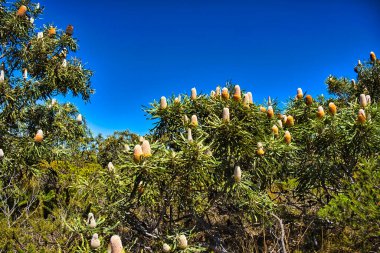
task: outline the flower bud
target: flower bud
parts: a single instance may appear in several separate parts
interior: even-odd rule
[[[4,156],[4,153],[2,149],[0,149],[0,158],[1,160]]]
[[[186,249],[188,246],[188,244],[187,239],[185,235],[180,235],[178,238],[178,248],[182,250]]]
[[[238,183],[242,180],[241,179],[242,174],[240,166],[235,166],[234,173],[234,179],[236,183]]]
[[[168,244],[164,243],[163,246],[163,252],[168,253],[171,251],[171,248]]]
[[[191,100],[196,100],[197,96],[197,92],[195,87],[191,89]]]
[[[73,35],[73,31],[74,29],[73,25],[69,24],[66,29],[66,35],[71,36]]]
[[[141,148],[142,148],[142,152],[144,157],[150,157],[151,155],[151,148],[148,140],[144,140],[142,143]]]
[[[227,88],[225,86],[222,90],[222,98],[227,100],[228,98],[229,100],[229,92]]]
[[[305,100],[306,105],[310,106],[312,104],[313,100],[311,95],[306,95]]]
[[[235,85],[234,89],[234,93],[233,97],[235,101],[239,101],[241,98],[241,90],[239,85]]]
[[[191,128],[188,128],[188,141],[191,142],[193,141],[192,133]]]
[[[360,106],[363,108],[367,106],[367,100],[365,94],[361,94],[359,98]]]
[[[297,97],[298,99],[302,99],[303,95],[303,92],[301,88],[298,88],[297,91]]]
[[[265,151],[264,153],[263,144],[260,142],[257,143],[257,148],[258,148],[256,152],[258,155],[264,155]]]
[[[249,95],[248,94],[244,94],[243,101],[243,105],[245,108],[249,108],[250,102]]]
[[[196,115],[192,115],[191,120],[191,121],[190,125],[194,127],[197,127],[198,126],[198,122],[197,117]]]
[[[28,73],[27,68],[24,68],[23,71],[23,78],[26,79],[28,78]]]
[[[291,140],[291,135],[289,131],[286,131],[284,137],[285,142],[288,144],[290,144]]]
[[[223,108],[223,120],[224,122],[228,122],[230,121],[230,117],[229,108]]]
[[[137,144],[136,146],[135,144],[134,151],[134,161],[136,162],[140,162],[141,160],[141,158],[143,155],[142,147],[141,146]]]
[[[360,109],[358,113],[358,117],[357,120],[358,122],[363,124],[364,122],[365,124],[366,118],[365,111],[362,109]]]
[[[123,248],[121,238],[117,235],[113,235],[110,240],[111,250],[112,253],[121,253],[123,252]]]
[[[115,169],[114,166],[112,162],[109,162],[107,166],[109,172],[112,173],[116,170]]]
[[[329,105],[329,111],[331,115],[335,115],[337,111],[337,109],[336,105],[332,102],[330,102]]]
[[[164,110],[165,109],[167,108],[167,101],[165,96],[162,96],[160,99],[160,109]]]
[[[320,119],[324,117],[325,113],[323,108],[324,107],[320,106],[319,105],[317,113],[317,117]]]
[[[371,99],[370,95],[366,95],[366,99],[367,105],[370,105],[371,103]]]
[[[252,104],[253,104],[253,100],[252,93],[251,92],[247,92],[247,93],[249,97],[249,103]]]

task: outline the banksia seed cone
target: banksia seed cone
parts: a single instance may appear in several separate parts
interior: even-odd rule
[[[301,88],[298,88],[297,91],[297,97],[298,99],[302,99],[303,97],[303,92]]]
[[[56,29],[54,27],[50,27],[48,31],[48,35],[51,36],[55,36],[56,34]]]
[[[372,50],[370,53],[370,58],[371,62],[375,62],[376,60],[376,56],[374,52]]]
[[[27,10],[27,7],[25,5],[21,5],[17,11],[16,14],[18,16],[24,16]]]
[[[367,106],[368,105],[372,104],[371,103],[371,99],[370,95],[366,95]]]
[[[323,108],[324,107],[320,106],[319,105],[317,113],[317,117],[320,119],[324,117],[325,113]]]
[[[88,215],[87,224],[90,228],[95,228],[97,224],[96,223],[93,213],[90,212]]]
[[[191,120],[191,124],[190,122],[191,126],[196,127],[198,126],[198,122],[197,117],[196,115],[192,115]]]
[[[98,234],[96,233],[94,234],[93,234],[90,244],[90,245],[92,249],[96,249],[100,247],[100,240],[98,238]]]
[[[253,104],[253,100],[252,93],[251,92],[247,92],[247,93],[249,97],[249,103],[252,104]]]
[[[279,135],[278,134],[279,129],[277,129],[279,128],[275,125],[272,126],[272,131],[275,136]]]
[[[245,108],[249,108],[250,103],[249,96],[248,94],[245,94],[243,98],[243,105]]]
[[[306,105],[310,106],[312,104],[313,100],[311,95],[307,95],[305,98],[305,101]]]
[[[111,173],[113,173],[115,170],[114,166],[112,162],[109,162],[107,166],[108,167],[108,171]]]
[[[72,36],[74,28],[71,24],[69,24],[66,29],[66,35],[71,36]]]
[[[162,109],[162,110],[167,108],[167,101],[165,96],[162,96],[160,99],[160,109]]]
[[[264,113],[268,111],[264,108],[266,107],[260,106],[259,110],[261,110],[259,111]]]
[[[151,155],[151,148],[148,140],[144,140],[141,146],[142,148],[143,156],[146,157],[150,157]]]
[[[229,108],[223,108],[223,120],[224,122],[228,122],[230,121],[230,117]]]
[[[294,126],[294,120],[293,116],[289,115],[286,117],[286,125],[289,126],[289,127]]]
[[[277,120],[277,122],[280,128],[283,128],[282,120]]]
[[[111,249],[111,253],[121,253],[123,252],[123,248],[121,238],[117,235],[113,235],[110,240]]]
[[[43,131],[42,130],[38,130],[34,138],[35,142],[42,142],[43,138]]]
[[[236,183],[238,183],[242,180],[241,179],[242,174],[240,166],[235,166],[234,173],[234,179]]]
[[[83,118],[82,120],[82,115],[80,114],[78,114],[76,118],[76,121],[80,124],[82,124]]]
[[[234,93],[233,97],[235,101],[239,101],[241,98],[241,90],[239,85],[235,85],[234,90],[235,90]]]
[[[229,100],[229,92],[227,88],[225,86],[222,90],[222,98],[227,100],[228,98]]]
[[[197,96],[197,92],[195,87],[191,89],[191,100],[196,100]]]
[[[163,246],[163,252],[168,253],[171,251],[171,248],[168,244],[164,243]]]
[[[187,248],[188,244],[187,239],[185,235],[180,235],[178,238],[178,248],[183,250]]]
[[[358,116],[357,121],[360,123],[365,123],[366,119],[365,111],[362,109],[360,109],[358,113]]]
[[[269,118],[273,118],[274,114],[274,112],[272,106],[269,106],[267,112],[268,119]]]
[[[335,115],[337,111],[337,109],[336,105],[332,102],[330,102],[329,105],[329,111],[331,115]]]
[[[365,94],[361,94],[359,98],[360,106],[363,108],[367,106],[367,100]]]
[[[285,142],[288,144],[290,144],[291,140],[291,135],[289,131],[286,131],[284,137]]]
[[[190,128],[188,128],[188,141],[191,142],[193,141],[192,132]]]
[[[2,149],[0,149],[0,158],[1,160],[4,156],[4,153]]]
[[[135,144],[134,151],[134,161],[136,162],[140,162],[141,160],[141,158],[143,155],[142,147],[141,146],[137,144],[136,146]]]

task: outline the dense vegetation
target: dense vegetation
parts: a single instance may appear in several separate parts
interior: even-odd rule
[[[93,92],[90,82],[91,74],[74,55],[78,47],[71,24],[64,31],[49,25],[38,27],[32,22],[43,13],[43,8],[27,0],[22,0],[12,4],[0,0],[0,60],[1,64],[0,87],[0,223],[1,231],[0,252],[104,252],[108,246],[110,252],[285,252],[380,252],[380,80],[380,62],[372,51],[369,59],[359,63],[353,68],[357,75],[355,80],[330,76],[325,80],[331,96],[314,98],[298,89],[296,96],[290,99],[284,109],[280,110],[277,101],[269,99],[264,106],[253,103],[251,94],[228,82],[224,88],[218,86],[210,95],[200,94],[193,88],[190,95],[183,94],[168,99],[162,97],[147,107],[146,111],[156,124],[150,133],[142,137],[128,131],[118,132],[106,138],[92,136],[84,119],[75,106],[68,103],[60,104],[53,98],[59,95],[81,96],[87,102]]]

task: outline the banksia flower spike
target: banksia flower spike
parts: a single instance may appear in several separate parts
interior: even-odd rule
[[[26,79],[28,78],[28,73],[27,68],[24,68],[23,71],[23,78]]]
[[[218,87],[217,85],[216,90],[215,92],[217,97],[221,96],[221,90],[219,85]]]
[[[17,9],[16,15],[20,17],[25,15],[26,11],[27,11],[27,7],[25,5],[21,5],[18,10]]]
[[[66,29],[66,35],[71,36],[73,35],[73,31],[74,29],[73,25],[69,24]]]
[[[0,158],[1,160],[4,156],[4,153],[2,149],[0,149]]]
[[[287,121],[287,116],[286,115],[282,115],[282,121],[285,125]]]
[[[81,114],[78,114],[76,118],[76,120],[78,124],[82,124],[83,120],[83,119]]]
[[[325,113],[323,108],[324,107],[320,106],[319,105],[317,113],[317,117],[320,119],[324,117]]]
[[[111,252],[112,253],[121,253],[123,252],[123,248],[122,243],[120,236],[116,235],[113,235],[110,240]]]
[[[112,162],[109,162],[107,166],[109,172],[112,173],[116,170],[115,169],[114,166]]]
[[[282,120],[277,120],[278,126],[281,128],[283,128],[283,125]]]
[[[237,184],[238,183],[242,180],[241,179],[242,174],[240,166],[235,166],[234,173],[234,180]]]
[[[164,110],[165,109],[167,108],[167,101],[165,96],[162,96],[160,99],[160,109]]]
[[[291,140],[291,135],[289,131],[286,131],[284,137],[285,142],[288,144],[290,144]]]
[[[93,213],[90,212],[88,215],[87,224],[87,226],[91,228],[95,228],[97,224],[96,223]]]
[[[267,112],[268,119],[269,118],[273,118],[274,114],[274,112],[272,106],[269,106]]]
[[[329,111],[331,115],[335,115],[337,111],[337,109],[336,105],[332,102],[330,102],[329,105]]]
[[[225,86],[222,90],[222,98],[226,100],[229,99],[229,92],[227,88]]]
[[[376,60],[376,56],[374,52],[372,50],[370,53],[370,58],[371,62],[375,62]]]
[[[0,83],[3,83],[5,79],[5,74],[3,69],[1,69],[0,72]]]
[[[361,94],[359,98],[359,102],[361,107],[364,108],[367,106],[367,100],[365,94]]]
[[[258,142],[257,144],[257,148],[258,148],[256,152],[258,155],[264,155],[265,152],[264,151],[263,146],[261,142]]]
[[[195,87],[191,89],[191,100],[196,100],[197,96],[197,92]]]
[[[48,35],[51,37],[56,35],[56,29],[54,27],[50,27],[48,31]]]
[[[142,148],[143,156],[146,157],[150,157],[151,155],[151,148],[148,140],[144,140],[141,146]]]
[[[193,141],[192,133],[191,128],[188,128],[188,141],[191,142]]]
[[[188,246],[188,244],[187,239],[185,235],[180,235],[178,238],[178,248],[182,250],[186,249]]]
[[[260,105],[259,111],[260,109],[260,112],[266,113],[267,111],[265,107],[261,106]]]
[[[248,96],[248,94],[244,94],[243,101],[243,105],[245,108],[249,108],[250,104],[249,94]]]
[[[367,106],[368,105],[372,104],[371,103],[371,99],[370,95],[366,95]]]
[[[44,135],[43,137],[43,132],[42,130],[38,130],[34,138],[35,142],[42,142]]]
[[[313,100],[311,95],[306,95],[305,100],[306,105],[310,106],[312,104]]]
[[[297,97],[298,99],[302,99],[303,97],[303,92],[301,88],[298,88],[297,91]]]
[[[272,131],[275,136],[278,136],[279,128],[275,125],[272,126]]]
[[[42,39],[43,37],[43,32],[38,32],[37,35],[37,39]]]
[[[223,120],[224,122],[228,122],[230,121],[230,117],[229,108],[223,108]]]
[[[235,101],[237,101],[241,100],[241,90],[239,85],[235,85],[234,89],[234,93],[233,97]]]
[[[293,116],[289,115],[286,117],[286,125],[289,127],[294,126],[294,120]]]
[[[197,127],[198,126],[198,122],[197,117],[196,115],[192,115],[191,120],[191,121],[190,125],[194,127]]]
[[[365,123],[366,119],[365,111],[362,109],[360,109],[358,113],[357,121],[362,124]]]
[[[141,146],[137,144],[136,146],[135,144],[134,151],[134,161],[136,162],[140,162],[141,160],[141,158],[143,155],[142,147]]]
[[[96,249],[100,247],[100,241],[98,237],[98,234],[96,233],[94,234],[93,234],[90,244],[90,245],[92,249]]]
[[[253,100],[252,93],[251,92],[247,92],[247,93],[249,97],[249,103],[252,104],[253,104]]]
[[[162,252],[169,253],[171,250],[171,248],[168,244],[164,243],[163,246],[162,250],[164,251]]]

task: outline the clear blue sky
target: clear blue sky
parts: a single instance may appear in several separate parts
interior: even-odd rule
[[[45,12],[40,22],[49,23],[65,28],[68,23],[73,24],[75,28],[74,34],[79,40],[80,49],[78,55],[94,73],[92,83],[96,91],[88,105],[77,99],[68,98],[78,106],[94,133],[110,134],[115,130],[123,130],[127,129],[140,134],[146,133],[153,125],[147,120],[141,107],[161,97],[181,93],[189,94],[192,87],[207,94],[219,84],[223,85],[228,80],[238,83],[242,88],[253,92],[254,101],[261,103],[268,96],[284,101],[295,94],[298,86],[312,95],[327,93],[324,81],[330,73],[355,79],[353,68],[358,59],[367,59],[370,51],[375,51],[380,57],[380,1],[358,0],[284,1],[280,0],[258,1],[207,1],[203,0],[147,1],[142,0],[128,1],[114,1],[66,0],[55,1],[41,0],[41,5],[45,7]]]

